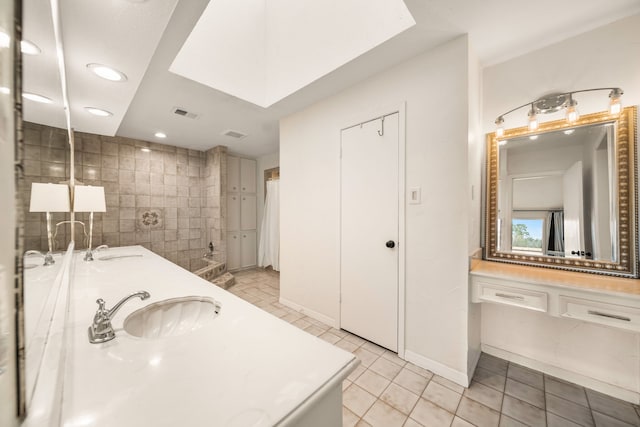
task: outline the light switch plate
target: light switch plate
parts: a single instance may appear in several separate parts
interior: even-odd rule
[[[413,187],[409,189],[409,204],[420,204],[421,202],[421,188],[419,187]]]

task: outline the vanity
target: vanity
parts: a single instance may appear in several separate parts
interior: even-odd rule
[[[59,262],[61,269],[68,269],[66,280],[59,274],[60,281],[53,287],[57,302],[48,331],[50,335],[42,359],[40,373],[34,388],[24,426],[142,426],[212,425],[227,426],[342,426],[342,382],[359,363],[353,355],[299,329],[219,288],[140,246],[112,248],[96,254],[93,262],[83,261],[83,252],[74,251],[72,246]],[[143,301],[135,297],[123,304],[111,320],[116,338],[99,344],[90,344],[88,331],[98,307],[96,300],[101,297],[110,308],[125,296],[143,290],[151,295]],[[213,302],[216,311],[187,308],[161,302],[191,296],[188,301]],[[138,324],[144,316],[145,325]]]
[[[503,135],[489,134],[487,140],[485,247],[482,259],[472,259],[469,278],[470,302],[478,307],[482,351],[636,404],[640,403],[640,281],[638,277],[636,126],[636,107],[627,107],[618,114],[604,112],[586,115],[573,123],[562,120],[543,123],[535,132],[525,128],[507,129]]]

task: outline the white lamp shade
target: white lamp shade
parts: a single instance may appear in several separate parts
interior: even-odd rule
[[[74,186],[74,212],[105,212],[106,210],[104,187],[100,186]]]
[[[63,184],[41,183],[32,183],[30,203],[30,212],[69,212],[70,210],[69,186]]]

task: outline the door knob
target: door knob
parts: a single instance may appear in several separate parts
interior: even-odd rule
[[[395,246],[395,242],[392,240],[390,240],[386,242],[386,247],[389,248],[394,248]]]

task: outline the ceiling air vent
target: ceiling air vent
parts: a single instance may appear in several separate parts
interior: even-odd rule
[[[193,119],[195,119],[199,117],[199,115],[195,113],[189,112],[182,108],[178,107],[174,107],[172,111],[173,111],[174,114],[188,118]]]
[[[237,139],[241,139],[246,137],[248,135],[238,131],[229,129],[222,132],[221,135],[228,136]]]

